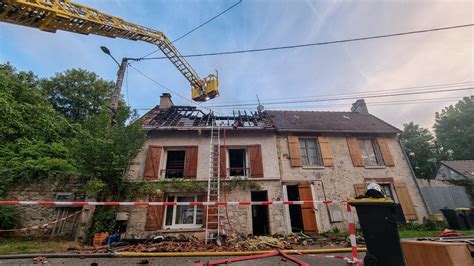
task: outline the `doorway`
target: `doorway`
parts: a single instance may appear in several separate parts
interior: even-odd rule
[[[269,235],[269,210],[268,205],[252,205],[252,219],[253,235]],[[268,201],[268,195],[267,191],[251,191],[251,201]]]
[[[292,232],[301,232],[304,230],[302,216],[301,209],[301,205],[290,204],[289,207],[290,218],[291,228]],[[287,188],[288,200],[291,201],[299,201],[300,199],[299,194],[299,190],[297,185],[288,185]]]

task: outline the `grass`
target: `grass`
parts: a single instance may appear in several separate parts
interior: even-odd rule
[[[66,252],[70,248],[77,248],[80,246],[73,241],[51,240],[33,240],[11,239],[0,239],[0,255],[16,254],[37,253],[57,253]]]
[[[429,237],[433,237],[434,234],[440,233],[440,230],[433,231],[427,230],[401,230],[399,231],[401,239],[402,238],[412,238]],[[456,231],[464,234],[464,236],[474,236],[474,230],[460,231],[462,230],[456,230]]]

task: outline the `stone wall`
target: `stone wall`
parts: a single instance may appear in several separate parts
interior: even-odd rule
[[[406,161],[396,135],[390,136],[388,142],[389,148],[393,157],[395,165],[394,167],[379,166],[373,167],[354,167],[349,152],[345,135],[332,134],[328,136],[334,162],[334,167],[291,167],[289,158],[288,139],[286,135],[281,135],[278,137],[279,157],[281,164],[282,174],[282,184],[311,183],[313,188],[313,198],[320,200],[328,199],[333,200],[345,200],[350,197],[354,197],[355,193],[354,184],[359,184],[370,178],[392,178],[396,182],[404,182],[408,189],[418,217],[418,222],[422,221],[423,217],[427,215],[427,211],[420,193],[410,170],[409,162]],[[334,203],[329,205],[317,204],[316,209],[316,218],[318,225],[318,229],[321,233],[335,228],[347,230],[346,212],[343,204],[338,204]],[[327,208],[333,208],[342,211],[344,222],[330,222]]]
[[[76,178],[68,180],[49,179],[39,182],[35,182],[30,185],[17,186],[10,189],[7,194],[3,196],[3,200],[40,201],[55,201],[57,194],[64,194],[81,195],[80,190],[82,183],[80,179]],[[91,219],[93,208],[86,206],[83,211],[66,220],[55,225],[51,225],[44,228],[26,232],[16,233],[17,234],[25,234],[37,237],[55,237],[71,239],[84,237],[85,230],[87,229],[86,223]],[[33,205],[18,206],[21,212],[21,227],[27,227],[34,226],[56,220],[82,210],[82,207],[64,207]],[[73,201],[73,198],[66,201]]]

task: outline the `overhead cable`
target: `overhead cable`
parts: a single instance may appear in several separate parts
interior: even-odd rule
[[[474,26],[474,24],[462,24],[464,25],[459,25],[444,27],[412,31],[395,33],[371,36],[338,40],[321,42],[302,44],[273,47],[230,51],[216,52],[195,54],[183,55],[181,57],[185,58],[223,55],[238,54],[258,52],[271,51],[289,49],[308,47],[344,43],[386,38],[424,33],[449,30],[470,27]],[[168,59],[164,56],[159,57],[153,57],[143,58],[143,60],[155,60]]]

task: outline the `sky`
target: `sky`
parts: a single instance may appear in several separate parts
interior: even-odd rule
[[[266,52],[189,58],[188,61],[202,78],[217,70],[219,74],[220,96],[204,104],[204,106],[250,103],[256,104],[239,108],[256,108],[257,94],[266,109],[290,110],[349,111],[354,99],[335,101],[273,105],[264,104],[275,99],[300,100],[323,95],[356,95],[367,91],[406,90],[413,87],[457,83],[472,83],[462,86],[474,88],[474,27],[456,29],[373,40]],[[181,54],[194,54],[281,46],[337,40],[474,23],[474,2],[467,0],[435,0],[429,1],[407,0],[316,1],[308,0],[243,0],[240,4],[208,24],[175,43]],[[121,57],[140,57],[157,49],[152,44],[97,36],[88,36],[60,31],[54,34],[16,25],[0,23],[0,63],[9,62],[19,70],[32,71],[41,77],[49,77],[71,68],[80,68],[95,72],[106,80],[116,80],[117,65],[98,48],[105,45],[119,61]],[[237,0],[76,0],[76,2],[141,25],[161,31],[172,41],[237,2]],[[474,89],[469,90],[366,99],[370,113],[399,128],[411,121],[429,129],[434,123],[434,113],[466,96],[474,95]],[[170,90],[175,104],[191,105],[190,87],[187,81],[168,60],[149,60],[132,63],[135,67]],[[166,90],[129,67],[123,87],[123,94],[127,103],[142,114],[159,103],[159,96]],[[212,108],[222,115],[240,107]],[[432,99],[423,103],[417,102],[406,103],[418,99]],[[152,56],[163,56],[160,50]],[[405,104],[395,104],[400,100]]]

